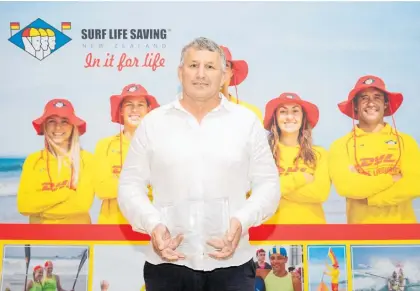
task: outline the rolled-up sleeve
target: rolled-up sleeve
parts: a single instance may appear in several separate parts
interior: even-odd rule
[[[150,178],[150,163],[148,147],[149,143],[147,132],[147,115],[136,131],[131,142],[122,170],[119,180],[118,193],[118,200],[121,211],[124,216],[133,228],[134,231],[151,234],[155,226],[161,222],[160,214],[150,201],[147,195]]]
[[[268,143],[267,134],[259,121],[255,119],[249,139],[250,156],[249,177],[251,183],[252,195],[246,201],[243,207],[238,210],[233,216],[239,219],[242,225],[242,235],[246,235],[250,227],[258,226],[268,219],[274,214],[278,207],[280,199],[280,184],[278,172]]]

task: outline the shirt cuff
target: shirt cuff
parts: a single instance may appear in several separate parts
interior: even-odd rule
[[[143,225],[137,221],[133,224],[133,230],[137,232],[144,232],[144,231],[149,235],[151,235],[155,227],[159,224],[163,224],[163,223],[159,215],[152,215],[154,216],[150,216],[146,219],[148,220],[144,222],[144,228],[138,226],[141,225]]]
[[[252,225],[251,219],[252,219],[248,213],[249,212],[245,209],[240,209],[242,210],[237,211],[233,217],[237,218],[241,224],[242,228],[242,232],[241,235],[242,237],[248,234],[249,230],[249,229]]]

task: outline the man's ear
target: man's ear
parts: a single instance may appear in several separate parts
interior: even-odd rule
[[[182,67],[180,66],[178,66],[178,70],[177,75],[178,73],[178,78],[181,84],[182,84]]]

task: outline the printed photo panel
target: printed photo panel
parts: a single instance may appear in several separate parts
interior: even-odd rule
[[[30,290],[54,290],[62,288],[65,290],[84,291],[88,291],[89,250],[89,246],[53,245],[22,245],[6,244],[3,248],[2,274],[1,291],[26,290],[29,285]]]
[[[351,247],[352,269],[352,280],[353,290],[357,291],[368,290],[377,291],[381,290],[410,291],[420,290],[420,245],[390,245],[385,244],[381,245],[364,245],[358,246],[356,245]]]
[[[255,255],[254,260],[256,267],[256,280],[255,291],[274,291],[278,290],[297,291],[305,290],[304,273],[304,264],[303,245],[286,245],[278,244],[276,245],[255,245]]]
[[[94,248],[94,261],[93,284],[92,291],[111,291],[115,290],[138,291],[145,291],[145,288],[143,276],[143,269],[145,262],[144,249],[148,246],[120,245],[96,245]]]
[[[348,280],[349,282],[348,273],[346,251],[346,247],[343,245],[310,245],[307,247],[308,255],[308,275],[309,291],[349,291],[348,286]]]

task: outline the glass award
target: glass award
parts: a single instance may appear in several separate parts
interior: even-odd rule
[[[229,230],[230,220],[229,199],[225,197],[221,197],[223,198],[218,198],[206,200],[203,206],[202,219],[203,217],[203,239],[204,247],[206,254],[212,252],[216,250],[215,248],[207,244],[208,241],[212,239],[223,239]]]
[[[216,250],[206,243],[211,239],[223,239],[229,228],[230,221],[229,204],[229,198],[218,198],[201,200],[185,200],[170,204],[162,205],[161,210],[161,215],[173,238],[178,234],[182,234],[184,238],[177,250],[182,253],[187,257],[203,255]]]
[[[179,202],[163,206],[161,209],[161,213],[164,221],[173,238],[179,234],[183,235],[183,240],[176,250],[182,253],[187,257],[196,255],[202,253],[201,247],[200,228],[200,213],[199,202],[186,200],[186,201]]]

